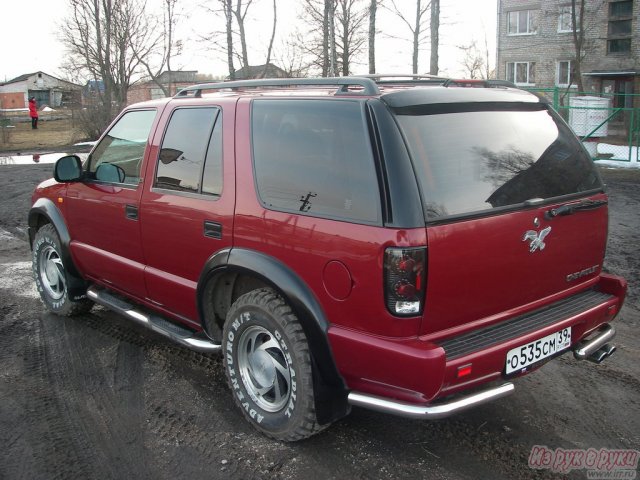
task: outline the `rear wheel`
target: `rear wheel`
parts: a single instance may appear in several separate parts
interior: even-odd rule
[[[41,298],[47,309],[56,314],[68,316],[76,315],[88,312],[94,304],[85,298],[77,300],[72,300],[69,295],[67,283],[66,269],[62,259],[60,239],[53,225],[47,224],[39,229],[34,239],[32,265],[33,273],[36,285]]]
[[[268,436],[279,440],[294,441],[309,437],[322,429],[316,419],[311,360],[306,337],[298,319],[282,298],[270,289],[258,289],[243,295],[236,300],[229,311],[223,333],[223,347],[227,377],[236,403],[253,426]]]

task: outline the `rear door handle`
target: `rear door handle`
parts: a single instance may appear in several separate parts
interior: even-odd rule
[[[138,219],[138,207],[135,205],[126,204],[125,209],[125,215],[127,219],[136,220]]]
[[[205,220],[204,223],[204,236],[207,237],[217,239],[222,239],[222,224],[216,222]]]

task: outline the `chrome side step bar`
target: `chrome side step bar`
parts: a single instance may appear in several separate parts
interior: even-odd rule
[[[205,336],[173,323],[159,316],[136,310],[135,306],[116,296],[105,290],[98,289],[94,286],[90,286],[86,293],[88,298],[96,303],[104,306],[168,338],[179,344],[196,351],[208,353],[217,352],[221,350],[221,345],[212,341]]]
[[[604,324],[595,334],[592,338],[579,342],[573,349],[574,357],[578,360],[591,360],[592,355],[597,354],[601,348],[606,347],[603,351],[604,355],[596,355],[597,358],[592,359],[597,363],[599,363],[610,355],[615,351],[615,347],[606,345],[611,340],[615,337],[616,333],[614,328],[608,324]]]
[[[363,407],[385,413],[389,413],[409,418],[422,419],[436,419],[443,418],[482,404],[490,402],[511,394],[514,390],[514,384],[509,382],[499,386],[491,388],[460,398],[439,404],[429,405],[418,405],[395,401],[371,395],[354,392],[349,393],[348,400],[351,405]]]

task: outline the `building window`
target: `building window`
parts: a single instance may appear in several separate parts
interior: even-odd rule
[[[522,10],[518,11],[512,11],[507,13],[508,34],[511,35],[526,35],[535,34],[537,31],[537,12],[533,10]]]
[[[563,87],[574,86],[574,81],[571,61],[558,61],[557,65],[556,86]]]
[[[607,53],[612,54],[622,54],[631,52],[632,20],[633,0],[626,0],[624,1],[618,1],[609,3],[609,17],[608,26]]]
[[[560,8],[558,22],[558,33],[569,32],[573,32],[573,25],[571,12],[572,8],[571,6],[562,6]],[[576,21],[579,22],[580,15],[580,10],[578,5],[576,5]],[[578,25],[575,31],[580,31],[580,26],[578,22]]]
[[[506,65],[506,80],[516,84],[517,85],[535,85],[535,62],[508,62]]]
[[[629,17],[632,15],[633,5],[633,0],[627,0],[625,1],[618,1],[610,3],[609,8],[609,17]]]

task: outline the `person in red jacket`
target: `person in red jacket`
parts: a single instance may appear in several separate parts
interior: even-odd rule
[[[32,129],[37,129],[38,119],[38,112],[35,97],[31,97],[29,101],[29,112],[31,119],[32,125]]]

